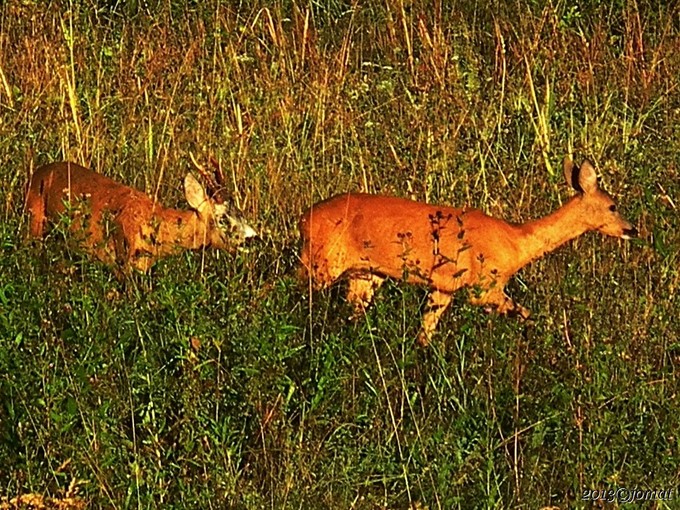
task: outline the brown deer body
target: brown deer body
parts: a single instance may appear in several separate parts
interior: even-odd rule
[[[60,162],[46,165],[36,170],[29,185],[26,201],[27,209],[31,215],[30,234],[36,237],[42,236],[49,221],[55,222],[64,212],[72,215],[71,231],[79,234],[83,248],[107,264],[117,264],[127,271],[133,268],[143,272],[148,270],[157,259],[177,252],[182,249],[198,249],[204,247],[227,248],[255,235],[255,231],[239,218],[228,214],[226,205],[208,197],[203,187],[190,173],[184,179],[185,195],[191,210],[178,210],[164,207],[142,192],[124,185],[75,163]]]
[[[527,319],[529,311],[505,295],[504,288],[511,276],[524,266],[568,241],[592,230],[626,239],[637,234],[636,229],[619,215],[611,197],[598,187],[595,170],[587,160],[580,168],[565,158],[564,167],[566,181],[580,193],[549,216],[522,224],[513,224],[491,217],[476,209],[447,207],[427,204],[400,198],[353,193],[337,196],[312,206],[301,218],[300,227],[303,243],[301,262],[314,288],[328,287],[344,275],[349,279],[347,299],[354,305],[356,315],[364,311],[375,291],[388,276],[429,287],[428,305],[418,338],[420,344],[427,344],[455,291],[468,286],[470,302],[506,314],[515,314]]]

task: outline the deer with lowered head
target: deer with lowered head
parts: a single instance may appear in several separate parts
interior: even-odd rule
[[[637,235],[637,229],[620,215],[611,196],[599,187],[595,169],[586,159],[580,167],[565,157],[564,178],[577,194],[561,207],[547,216],[522,224],[514,224],[489,216],[477,209],[440,206],[393,197],[356,193],[339,195],[314,205],[302,215],[299,226],[303,243],[300,266],[314,288],[328,287],[342,277],[348,278],[347,300],[355,307],[354,317],[364,312],[375,292],[388,276],[429,288],[428,301],[418,338],[420,345],[427,345],[442,315],[449,305],[455,291],[467,287],[469,302],[503,314],[511,314],[527,319],[531,312],[512,300],[503,290],[509,279],[524,266],[588,231],[597,231],[606,235],[627,239]]]
[[[256,234],[255,230],[232,212],[219,196],[218,182],[199,169],[217,194],[211,197],[193,175],[188,173],[184,179],[184,193],[190,209],[180,210],[165,207],[137,189],[129,187],[75,163],[59,162],[43,166],[35,171],[29,184],[25,206],[30,214],[30,234],[35,237],[43,236],[48,222],[55,223],[65,212],[71,216],[70,231],[77,235],[83,249],[108,265],[121,267],[128,274],[132,268],[145,273],[158,259],[185,249],[199,249],[204,247],[225,248],[237,245]]]

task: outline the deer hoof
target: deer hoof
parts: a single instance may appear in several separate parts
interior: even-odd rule
[[[418,344],[422,347],[426,347],[429,345],[430,341],[430,336],[423,330],[421,330],[417,336],[417,340]]]

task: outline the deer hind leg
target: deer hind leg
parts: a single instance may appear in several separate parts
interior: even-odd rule
[[[314,274],[310,243],[306,238],[303,242],[303,246],[301,252],[299,260],[299,265],[297,270],[297,274],[300,281],[312,281]]]
[[[427,308],[422,320],[422,326],[417,338],[418,343],[422,346],[427,346],[434,332],[441,317],[448,307],[452,299],[452,294],[435,290],[428,295]]]
[[[43,236],[46,221],[45,217],[42,211],[37,211],[31,210],[30,215],[30,225],[29,232],[31,237],[37,238]]]
[[[354,306],[354,312],[352,318],[357,318],[365,313],[365,310],[369,305],[372,300],[374,293],[383,283],[386,278],[370,273],[361,273],[350,276],[349,280],[347,296],[347,300]]]
[[[505,314],[513,316],[518,316],[523,319],[528,319],[530,315],[530,311],[524,307],[514,302],[502,289],[502,287],[495,287],[477,296],[469,296],[470,303],[475,305],[484,306],[487,311],[495,311],[500,314]]]
[[[36,196],[33,192],[29,191],[26,202],[26,208],[29,213],[30,217],[29,235],[32,237],[41,237],[44,232],[46,221],[45,201],[40,196]]]
[[[303,248],[300,258],[300,266],[298,272],[300,280],[309,284],[311,288],[318,290],[331,287],[343,273],[345,269],[341,261],[337,261],[336,258],[328,255],[325,250],[313,247],[306,242]]]

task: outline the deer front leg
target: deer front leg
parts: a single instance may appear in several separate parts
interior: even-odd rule
[[[513,316],[518,316],[522,319],[528,319],[530,315],[530,311],[524,307],[514,302],[502,289],[502,287],[495,287],[477,296],[470,295],[469,302],[475,305],[484,306],[487,311],[495,311],[500,314],[505,314]]]
[[[354,306],[354,312],[351,319],[356,319],[365,313],[365,310],[369,305],[372,300],[374,293],[383,283],[386,278],[370,273],[368,274],[363,273],[350,276],[348,285],[347,300]]]
[[[450,304],[452,298],[451,294],[435,290],[428,295],[428,300],[426,312],[423,316],[421,329],[418,335],[417,340],[420,345],[424,347],[428,345],[433,334],[442,315]]]

